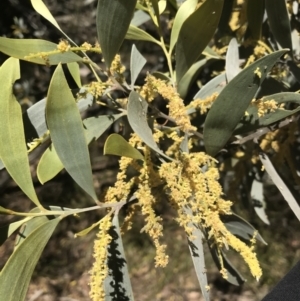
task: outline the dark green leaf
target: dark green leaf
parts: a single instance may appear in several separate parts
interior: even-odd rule
[[[263,23],[264,9],[265,4],[264,1],[260,0],[250,0],[252,1],[247,1],[247,16],[249,33],[254,40],[260,40],[261,38],[262,25]]]
[[[268,126],[290,116],[300,111],[300,107],[293,110],[278,109],[273,112],[266,113],[264,116],[260,117],[258,115],[258,109],[254,106],[250,106],[247,111],[249,116],[244,116],[240,122],[237,126],[234,133],[237,135],[259,129],[259,128]],[[300,94],[291,92],[283,92],[271,95],[270,95],[263,98],[263,101],[274,100],[278,103],[282,103],[289,102],[296,103],[300,104]]]
[[[289,17],[286,4],[286,0],[265,0],[265,4],[269,22],[270,28],[275,38],[282,48],[287,48],[290,50],[290,54],[292,57],[292,51],[293,47],[292,46],[291,29]]]
[[[84,190],[95,200],[97,199],[93,185],[93,181],[89,154],[81,118],[74,98],[70,90],[62,69],[62,65],[58,65],[51,80],[47,98],[46,111],[46,118],[52,141],[55,147],[57,153],[66,170],[80,187]]]
[[[223,251],[221,251],[220,254],[221,255],[224,268],[226,270],[227,276],[227,281],[232,284],[238,286],[242,285],[246,280],[244,278],[228,259]],[[222,267],[220,262],[219,255],[218,251],[216,247],[209,244],[211,254],[214,261],[220,271]]]
[[[109,269],[109,273],[104,282],[105,290],[105,301],[123,300],[130,301],[134,301],[134,298],[131,284],[129,275],[128,268],[123,245],[122,237],[120,231],[119,223],[117,214],[115,214],[112,221],[112,226],[109,233],[112,239],[108,247],[108,253],[107,264]]]
[[[255,232],[257,232],[255,238],[260,241],[266,245],[268,244],[265,241],[253,226],[245,220],[239,216],[235,214],[230,214],[232,215],[225,215],[221,216],[221,218],[225,225],[228,230],[234,235],[244,239],[249,240],[253,238]]]
[[[170,44],[169,53],[172,53],[174,47],[177,42],[178,36],[181,28],[185,20],[195,11],[198,0],[187,0],[180,6],[177,12],[173,23],[170,40]]]
[[[111,134],[107,139],[104,146],[104,153],[105,155],[110,154],[112,155],[123,156],[135,159],[142,160],[143,162],[144,158],[143,155],[136,149],[127,142],[121,135],[115,134]]]
[[[186,19],[181,27],[176,47],[176,75],[177,81],[178,83],[192,65],[198,58],[213,36],[218,25],[223,6],[223,0],[209,0],[211,1],[206,1],[194,12]]]
[[[19,60],[14,58],[10,58],[4,62],[0,69],[0,81],[1,85],[0,98],[0,110],[1,114],[0,123],[0,156],[5,167],[10,175],[22,190],[37,206],[41,206],[36,194],[33,184],[31,176],[23,127],[21,107],[13,93],[12,87],[15,81],[20,78]]]
[[[58,217],[45,223],[32,232],[14,252],[6,263],[0,274],[0,300],[13,301],[23,301],[25,300],[28,287],[32,274],[44,248],[47,243],[60,220]]]
[[[258,60],[239,73],[222,91],[212,106],[205,121],[204,130],[204,142],[207,153],[213,156],[217,154],[224,146],[230,138],[235,128],[243,116],[252,99],[253,99],[259,87],[275,63],[288,50],[282,50],[273,53]]]
[[[129,96],[128,103],[128,120],[130,125],[134,131],[142,140],[146,144],[152,149],[159,154],[167,159],[172,160],[172,159],[165,155],[158,147],[155,141],[154,141],[152,132],[148,124],[147,120],[147,116],[148,104],[139,94],[134,91],[132,91]]]
[[[178,91],[181,97],[181,98],[185,98],[187,94],[192,83],[194,82],[202,68],[206,64],[208,60],[205,58],[193,64],[190,68],[185,74],[178,84]]]
[[[109,68],[123,41],[125,37],[130,24],[131,19],[132,19],[137,0],[98,0],[97,13],[97,18],[96,18],[98,38],[104,59],[108,69]]]

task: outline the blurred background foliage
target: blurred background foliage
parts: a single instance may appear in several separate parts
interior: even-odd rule
[[[249,274],[248,268],[236,254],[228,254],[231,260],[248,280],[242,287],[234,287],[221,278],[207,250],[207,267],[212,300],[260,300],[300,258],[300,236],[299,223],[276,187],[268,179],[264,179],[264,185],[257,184],[255,191],[262,189],[263,200],[256,200],[249,197],[254,174],[259,172],[248,165],[242,158],[247,156],[246,150],[242,148],[222,157],[224,166],[229,158],[234,152],[238,171],[246,174],[250,172],[249,177],[241,178],[241,182],[231,185],[228,174],[223,184],[228,198],[235,202],[234,210],[258,229],[268,245],[258,244],[258,255],[263,271],[263,277],[258,284]],[[166,269],[155,269],[153,259],[155,251],[151,242],[147,235],[139,233],[144,219],[136,215],[133,229],[125,236],[126,251],[136,300],[187,300],[192,301],[201,300],[201,295],[187,245],[184,232],[176,226],[170,208],[162,206],[156,209],[164,216],[165,237],[171,261]],[[63,221],[42,256],[34,275],[27,300],[55,301],[89,300],[88,293],[89,272],[92,262],[92,249],[94,232],[85,237],[74,239],[72,235],[99,219],[99,212],[89,212],[85,217],[68,219]],[[58,31],[32,9],[30,0],[5,0],[0,11],[0,36],[14,38],[40,38],[57,43],[62,37]],[[67,1],[45,0],[46,4],[62,28],[78,45],[84,42],[95,43],[97,35],[95,24],[97,0],[79,0]],[[40,200],[45,204],[73,207],[88,205],[88,200],[65,171],[43,186],[39,184],[35,174],[38,154],[30,157],[35,185]],[[24,110],[45,96],[54,68],[36,65],[21,61],[22,79],[15,84],[15,92]],[[218,30],[219,38],[214,46],[223,55],[229,42],[233,36],[242,37],[247,29],[246,18],[243,14],[246,1],[236,0],[228,0]],[[113,184],[118,170],[117,158],[113,156],[103,156],[103,144],[108,135],[116,131],[112,126],[102,138],[90,146],[94,181],[98,195],[107,187]],[[14,182],[10,179],[5,170],[0,170],[0,192],[1,204],[15,210],[29,210],[32,204],[25,199]],[[140,41],[135,43],[147,60],[146,70],[155,71],[167,71],[167,63],[159,47],[153,44]],[[205,84],[225,68],[225,60],[211,60],[200,72],[185,98],[190,99]],[[300,54],[299,32],[300,27],[298,1],[287,1],[296,62]],[[271,80],[265,84],[265,89],[273,92],[296,91],[300,89],[299,82],[295,76],[287,80],[288,86],[278,86]],[[13,247],[13,236],[0,249],[0,268],[4,265]],[[129,67],[129,57],[132,41],[125,41],[121,50],[122,62]],[[299,200],[299,184],[286,172],[286,183],[292,191],[295,197]],[[255,212],[261,205],[255,207],[255,201],[264,202],[269,225],[262,221]],[[272,46],[274,40],[268,22],[263,22],[262,34]],[[299,134],[295,128],[296,138],[293,147],[296,171],[299,163]],[[254,47],[242,47],[238,50],[241,60],[246,59],[253,53]],[[93,77],[89,69],[82,67],[81,72],[82,80],[85,84]],[[150,21],[142,25],[144,30],[155,36],[156,32]],[[168,18],[162,15],[162,28],[168,36]],[[0,226],[12,219],[1,217]],[[257,29],[254,21],[251,25],[253,35]],[[7,57],[1,53],[0,58],[1,64]],[[263,20],[264,16],[257,11],[257,18]],[[92,54],[91,58],[98,62],[97,55]],[[144,72],[138,81],[143,82]],[[87,111],[87,116],[95,112]]]

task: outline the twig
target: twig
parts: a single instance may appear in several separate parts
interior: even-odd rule
[[[264,135],[269,132],[283,127],[289,124],[298,120],[300,116],[300,115],[296,116],[293,116],[284,120],[281,121],[273,125],[266,127],[261,128],[255,132],[248,135],[233,142],[231,143],[234,144],[243,144],[248,141],[251,140],[257,139],[263,135]]]

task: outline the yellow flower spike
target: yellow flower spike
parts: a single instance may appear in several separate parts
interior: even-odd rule
[[[91,277],[90,286],[90,296],[93,301],[100,301],[105,300],[105,293],[103,285],[104,281],[108,274],[107,257],[108,254],[107,247],[110,243],[112,239],[108,232],[112,225],[111,219],[111,215],[106,215],[101,221],[99,227],[99,231],[97,235],[97,239],[95,240],[94,247],[94,254],[95,261],[92,268],[90,272]]]

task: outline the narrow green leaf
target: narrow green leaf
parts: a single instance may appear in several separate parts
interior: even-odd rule
[[[134,301],[134,298],[131,284],[128,269],[126,258],[123,245],[122,237],[120,231],[119,223],[117,214],[115,214],[112,221],[112,226],[109,231],[109,235],[113,238],[108,247],[108,253],[107,264],[109,269],[109,273],[104,282],[105,292],[105,301],[122,300],[130,301]]]
[[[31,0],[32,5],[35,10],[42,16],[58,29],[72,44],[76,45],[76,43],[63,31],[54,18],[51,13],[46,6],[42,0]]]
[[[158,5],[159,9],[159,13],[160,15],[164,13],[166,9],[167,5],[167,0],[159,0]]]
[[[58,174],[64,167],[64,166],[58,156],[54,146],[51,144],[46,150],[42,156],[39,162],[37,169],[37,174],[39,181],[43,184],[50,180]],[[101,116],[97,117],[91,117],[84,120],[83,124],[85,128],[84,134],[85,134],[87,145],[93,140],[97,140],[108,128],[114,122],[124,115],[122,112],[121,114]]]
[[[204,130],[204,142],[206,150],[212,156],[216,155],[224,146],[230,138],[235,128],[243,116],[252,99],[253,99],[259,87],[275,63],[288,50],[277,51],[258,60],[239,73],[222,91],[212,106],[205,121]]]
[[[0,51],[12,57],[31,62],[44,65],[56,65],[62,63],[81,62],[82,58],[76,54],[72,52],[66,52],[50,53],[57,50],[57,44],[48,41],[37,39],[12,39],[8,38],[0,37]],[[35,54],[39,54],[41,55],[32,57]]]
[[[37,167],[37,176],[41,184],[43,184],[55,177],[64,167],[63,163],[61,162],[53,144],[51,144],[45,151],[40,159],[40,160]]]
[[[247,16],[249,33],[254,40],[260,40],[261,38],[262,27],[263,21],[264,12],[265,2],[261,0],[250,0],[252,1],[247,1]]]
[[[152,42],[157,44],[160,45],[160,42],[150,35],[143,30],[133,25],[130,25],[125,37],[125,39],[134,40],[140,40]]]
[[[252,203],[255,211],[258,216],[265,224],[270,225],[270,223],[265,211],[265,204],[263,188],[263,184],[262,182],[255,179],[254,179],[252,183],[251,190],[250,194],[251,194]]]
[[[170,43],[169,53],[172,53],[174,47],[178,39],[178,36],[181,28],[185,20],[195,11],[198,0],[187,0],[181,5],[176,14],[171,32]]]
[[[131,88],[133,89],[135,83],[137,78],[147,61],[146,60],[141,54],[136,47],[135,44],[133,44],[131,52],[130,66],[131,78]]]
[[[293,47],[292,46],[291,29],[289,17],[285,0],[265,0],[266,12],[267,12],[270,28],[275,38],[282,48],[287,48],[290,50],[290,54],[292,57],[292,51]]]
[[[198,58],[210,41],[214,34],[218,24],[222,11],[224,0],[210,0],[204,2],[201,6],[186,19],[181,27],[178,38],[176,48],[176,74],[177,82],[180,82],[181,79],[191,66]]]
[[[107,68],[109,68],[122,43],[124,39],[134,12],[137,0],[98,0],[97,13],[97,18],[96,18],[98,38],[102,51],[102,52]]]
[[[266,170],[273,182],[277,187],[284,198],[285,199],[299,221],[300,221],[300,208],[298,203],[293,195],[276,170],[269,158],[267,154],[261,151],[259,155],[259,157]]]
[[[172,160],[172,159],[165,155],[158,147],[156,143],[153,138],[152,132],[148,124],[147,119],[147,114],[148,104],[139,94],[134,91],[132,91],[129,96],[128,103],[128,120],[130,125],[134,131],[142,140],[146,144],[152,149],[159,154],[167,159]]]
[[[223,266],[221,265],[218,251],[216,247],[210,244],[208,244],[210,249],[211,254],[214,261],[219,270],[224,267],[225,270],[227,275],[227,281],[232,284],[238,286],[242,285],[246,280],[245,279],[233,265],[228,259],[223,251],[222,250],[220,254],[222,258]]]
[[[188,237],[188,243],[195,270],[198,280],[201,289],[202,295],[205,301],[210,301],[209,290],[207,289],[208,285],[207,276],[206,272],[204,252],[203,242],[204,236],[201,230],[192,223],[189,223],[189,228],[190,226],[193,230],[193,236],[196,238],[192,240],[191,241]],[[186,207],[182,210],[184,210],[186,214],[192,218],[192,214],[193,214],[190,208]]]
[[[228,46],[227,55],[226,53],[225,70],[226,74],[227,82],[230,82],[240,71],[241,70],[239,66],[239,52],[237,40],[234,37],[230,42]]]
[[[27,217],[19,221],[11,223],[2,227],[0,227],[0,246],[5,242],[7,238],[9,238],[12,233],[13,233],[20,227],[25,223],[31,219],[33,218],[31,217]]]
[[[226,85],[227,84],[226,80],[226,76],[225,73],[223,73],[215,77],[207,83],[198,91],[194,97],[194,99],[204,99],[210,96],[214,93],[220,93]]]
[[[23,223],[16,237],[15,242],[15,246],[14,250],[15,250],[20,247],[29,235],[39,227],[46,223],[50,220],[55,216],[43,215],[41,216],[33,217],[29,217],[29,220],[26,221],[26,223]],[[51,211],[68,211],[71,209],[62,207],[55,206],[51,206],[47,208],[47,209]],[[30,209],[30,213],[39,213],[42,211],[38,208],[36,207],[31,210]]]
[[[293,110],[278,109],[272,112],[267,112],[264,116],[260,117],[258,115],[258,109],[254,106],[250,106],[247,110],[248,116],[244,116],[240,122],[235,129],[234,134],[242,134],[259,129],[259,128],[268,126],[279,121],[288,117],[300,111],[300,106]],[[291,92],[282,92],[276,94],[270,95],[263,98],[263,101],[274,100],[278,103],[284,103],[288,102],[300,104],[300,94]]]
[[[131,25],[138,27],[139,26],[150,20],[151,18],[148,14],[143,11],[139,9],[140,10],[135,11],[133,18],[131,21]]]
[[[158,21],[159,19],[159,14],[160,16],[158,2],[160,0],[150,0],[153,8],[154,13],[157,19]],[[157,22],[156,25],[158,25]]]
[[[89,154],[81,118],[74,98],[69,88],[61,66],[62,65],[58,65],[51,80],[47,98],[46,111],[46,117],[52,141],[59,157],[65,168],[78,185],[90,195],[95,201],[97,198],[93,185],[93,181]]]
[[[235,214],[230,214],[232,215],[225,215],[221,216],[221,218],[224,223],[226,227],[230,232],[236,236],[238,236],[246,240],[249,240],[253,238],[255,232],[257,232],[255,238],[266,245],[268,244],[265,241],[262,237],[253,226],[241,217]]]
[[[197,77],[197,76],[202,69],[201,68],[206,64],[208,60],[205,58],[193,64],[183,77],[178,84],[178,93],[180,94],[181,98],[185,98],[188,92],[191,85]]]
[[[28,236],[19,248],[14,252],[6,263],[0,274],[0,300],[13,301],[25,301],[26,295],[32,274],[44,248],[47,243],[60,220],[61,219],[57,218],[47,222],[39,227]]]
[[[75,234],[74,237],[81,237],[86,235],[96,227],[98,226],[101,221],[101,220],[93,224],[89,227]]]
[[[79,88],[82,86],[81,81],[80,75],[80,71],[79,64],[76,62],[71,62],[73,63],[68,63],[67,66],[74,80]]]
[[[15,81],[20,78],[19,60],[14,58],[10,58],[3,63],[3,64],[0,68],[0,80],[2,87],[0,93],[0,110],[1,114],[0,123],[0,156],[4,165],[11,176],[22,190],[37,206],[41,206],[34,189],[30,171],[23,126],[21,108],[13,93],[12,87]]]
[[[121,135],[115,134],[111,134],[107,139],[104,146],[104,153],[105,155],[109,154],[114,155],[127,157],[144,161],[144,158],[142,154],[136,149],[127,142]]]

